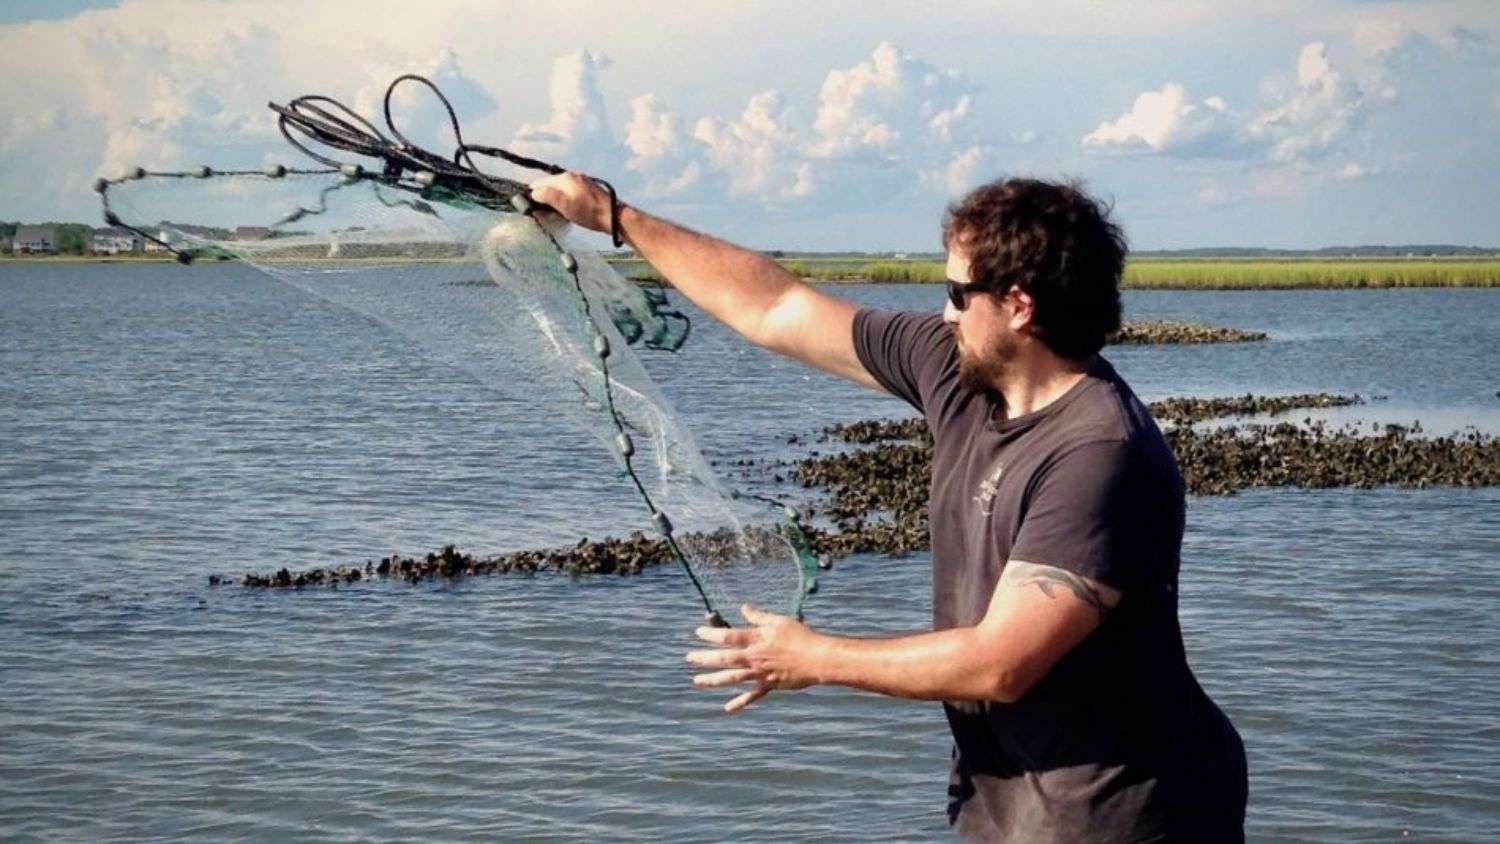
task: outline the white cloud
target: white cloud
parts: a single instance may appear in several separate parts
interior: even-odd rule
[[[823,82],[814,127],[817,134],[811,153],[824,158],[872,156],[898,158],[923,143],[952,141],[955,132],[971,112],[976,87],[955,70],[944,70],[906,53],[887,41],[876,46],[869,59],[846,69],[831,69]]]
[[[974,110],[977,87],[957,71],[943,70],[884,41],[864,61],[827,71],[818,95],[816,116],[809,125],[779,89],[768,89],[750,96],[740,113],[730,116],[704,115],[690,122],[666,108],[654,93],[635,97],[618,139],[610,130],[600,86],[605,61],[582,51],[559,59],[553,70],[551,119],[522,126],[512,145],[516,151],[594,172],[629,173],[633,181],[617,181],[618,188],[646,196],[684,201],[729,199],[765,203],[891,201],[914,189],[949,195],[956,185],[972,183],[991,158],[988,148],[963,131]]]
[[[1450,104],[1466,92],[1483,90],[1482,80],[1500,81],[1500,53],[1489,38],[1460,27],[1449,31],[1429,34],[1402,22],[1390,21],[1371,21],[1355,40],[1364,48],[1369,67],[1365,71],[1369,86],[1393,93],[1384,97],[1391,102],[1404,96],[1441,96]]]
[[[511,147],[515,152],[577,170],[596,172],[611,172],[623,165],[623,155],[608,126],[606,105],[598,84],[599,72],[610,65],[610,59],[602,53],[579,50],[558,58],[553,65],[549,86],[552,114],[546,122],[526,123],[516,132]]]
[[[1494,89],[1500,85],[1500,48],[1493,40],[1461,27],[1435,32],[1403,25],[1388,27],[1385,39],[1367,42],[1366,62],[1359,67],[1361,84],[1383,92],[1362,114],[1361,147],[1346,152],[1363,163],[1374,163],[1380,175],[1420,172],[1430,179],[1445,172],[1493,170],[1494,152],[1500,145],[1500,109],[1495,109]]]
[[[753,95],[741,114],[732,121],[706,117],[699,120],[694,131],[694,138],[706,147],[707,159],[712,168],[727,176],[729,195],[736,197],[756,197],[768,200],[782,200],[809,196],[815,189],[811,168],[800,154],[799,129],[781,94],[773,89]]]
[[[953,154],[951,158],[940,166],[921,172],[922,183],[945,197],[956,197],[972,189],[991,176],[994,164],[993,149],[978,145],[974,145]]]
[[[1488,36],[1464,25],[1423,18],[1410,19],[1388,16],[1380,16],[1360,21],[1353,31],[1352,41],[1364,54],[1384,63],[1409,63],[1413,57],[1425,55],[1454,54],[1477,47],[1483,49],[1489,40]]]
[[[1365,98],[1357,85],[1338,71],[1328,57],[1324,42],[1315,42],[1304,46],[1298,57],[1296,86],[1282,102],[1255,115],[1246,125],[1249,138],[1267,145],[1269,158],[1274,162],[1285,163],[1315,159],[1328,152],[1348,131],[1363,107]]]
[[[278,35],[265,28],[251,25],[224,29],[205,40],[181,43],[151,33],[139,44],[105,28],[84,33],[87,61],[82,69],[91,109],[104,120],[105,134],[99,169],[112,175],[136,164],[156,168],[182,168],[196,163],[206,149],[221,151],[262,145],[274,135],[269,120],[264,117],[264,103],[251,103],[242,98],[227,99],[221,91],[236,89],[226,84],[231,73],[227,70],[248,56],[277,49]],[[216,64],[207,57],[217,51],[224,64]]]
[[[1364,178],[1372,174],[1371,170],[1355,162],[1351,162],[1346,164],[1335,173],[1336,177],[1342,180],[1356,180]]]
[[[1371,18],[1358,23],[1353,34],[1353,40],[1356,46],[1370,56],[1380,56],[1394,51],[1417,32],[1408,22],[1390,18]]]
[[[1323,42],[1305,44],[1298,57],[1295,81],[1276,88],[1267,81],[1269,104],[1248,113],[1232,112],[1223,98],[1215,95],[1194,104],[1184,84],[1170,81],[1159,90],[1139,94],[1130,109],[1115,119],[1102,122],[1082,140],[1086,152],[1131,153],[1199,158],[1248,158],[1274,164],[1301,163],[1321,159],[1346,139],[1371,103],[1357,84],[1336,69]],[[1372,30],[1371,43],[1385,44],[1389,36]],[[1395,91],[1382,91],[1377,98],[1388,101],[1396,97]]]
[[[75,19],[0,28],[0,76],[12,81],[0,90],[0,140],[9,170],[0,181],[0,203],[14,217],[40,205],[49,219],[97,219],[97,200],[87,187],[97,175],[117,176],[127,168],[176,169],[211,160],[221,166],[254,166],[266,146],[279,143],[262,97],[246,88],[243,72],[266,57],[280,55],[279,36],[273,30],[243,21],[229,20],[182,34],[154,16],[135,18],[114,12],[85,14]]]
[[[966,129],[975,112],[979,86],[959,71],[939,67],[888,42],[880,42],[868,57],[848,67],[830,69],[821,85],[812,133],[803,146],[818,188],[832,201],[858,205],[889,204],[918,191],[944,198],[955,193],[955,185],[972,186],[978,170],[993,160],[988,147]]]
[[[656,96],[648,94],[637,97],[631,102],[632,116],[626,127],[624,143],[630,154],[626,167],[638,177],[641,190],[648,196],[676,196],[691,190],[700,182],[704,166],[692,148],[678,118],[660,105]]]
[[[69,112],[66,108],[49,107],[33,112],[22,112],[11,116],[4,135],[0,135],[0,155],[8,155],[32,142],[40,136],[69,131],[71,121]]]
[[[1212,143],[1226,139],[1231,133],[1227,107],[1223,99],[1217,96],[1209,97],[1200,104],[1190,102],[1185,85],[1170,81],[1159,91],[1148,91],[1139,95],[1130,109],[1113,121],[1104,121],[1082,140],[1084,148],[1091,151],[1198,154],[1207,152]]]

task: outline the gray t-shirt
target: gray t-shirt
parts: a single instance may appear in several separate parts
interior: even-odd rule
[[[932,540],[934,629],[976,625],[984,616],[1003,568],[1012,559],[1068,570],[1119,589],[1123,598],[1097,631],[1061,659],[1019,702],[945,702],[955,742],[949,789],[949,819],[966,839],[993,841],[1080,841],[1235,840],[1241,835],[1246,787],[1244,751],[1235,729],[1201,689],[1188,668],[1177,618],[1177,582],[1184,521],[1184,488],[1172,452],[1144,406],[1103,358],[1095,358],[1082,382],[1038,412],[1003,420],[999,395],[963,389],[957,382],[957,345],[939,315],[863,310],[855,319],[855,347],[862,362],[880,384],[924,413],[934,438],[929,509]]]

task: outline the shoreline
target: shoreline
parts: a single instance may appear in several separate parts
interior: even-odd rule
[[[1500,258],[1440,257],[1368,259],[1243,259],[1225,258],[1203,259],[1153,258],[1128,262],[1121,290],[1238,291],[1438,289],[1500,289]],[[785,259],[779,263],[807,283],[817,285],[841,285],[942,284],[944,268],[940,262],[926,260],[894,261],[866,261],[858,259]],[[80,266],[171,265],[179,263],[169,252],[158,255],[106,256],[78,255],[0,256],[0,266]],[[662,280],[639,259],[615,259],[608,261],[615,270],[638,284],[660,284]],[[226,260],[204,258],[194,262],[212,265]],[[387,259],[363,258],[366,263],[387,263]]]
[[[64,255],[30,256],[0,255],[0,267],[9,264],[20,264],[43,265],[51,264],[68,265],[96,264],[101,265],[111,265],[137,263],[144,264],[172,264],[179,263],[171,253],[164,253],[160,256],[154,255],[122,256]]]

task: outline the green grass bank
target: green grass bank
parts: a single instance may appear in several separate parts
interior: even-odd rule
[[[1131,260],[1126,267],[1124,287],[1138,289],[1305,289],[1436,287],[1500,287],[1500,258],[1399,258],[1372,260],[1350,259],[1195,259],[1149,258]],[[856,258],[797,257],[777,260],[791,272],[809,280],[821,282],[938,283],[945,278],[943,262],[935,260],[867,260]],[[616,267],[630,277],[644,280],[660,278],[642,260],[615,260]]]

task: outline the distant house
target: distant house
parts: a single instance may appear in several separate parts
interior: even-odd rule
[[[50,226],[23,225],[18,227],[14,240],[13,249],[16,254],[49,254],[57,252],[55,227]]]
[[[95,230],[92,236],[91,247],[93,252],[97,254],[140,254],[144,248],[144,239],[139,234],[121,227],[109,227]]]
[[[235,233],[235,239],[241,241],[265,240],[270,236],[270,229],[266,227],[250,226],[241,226],[236,228]]]

